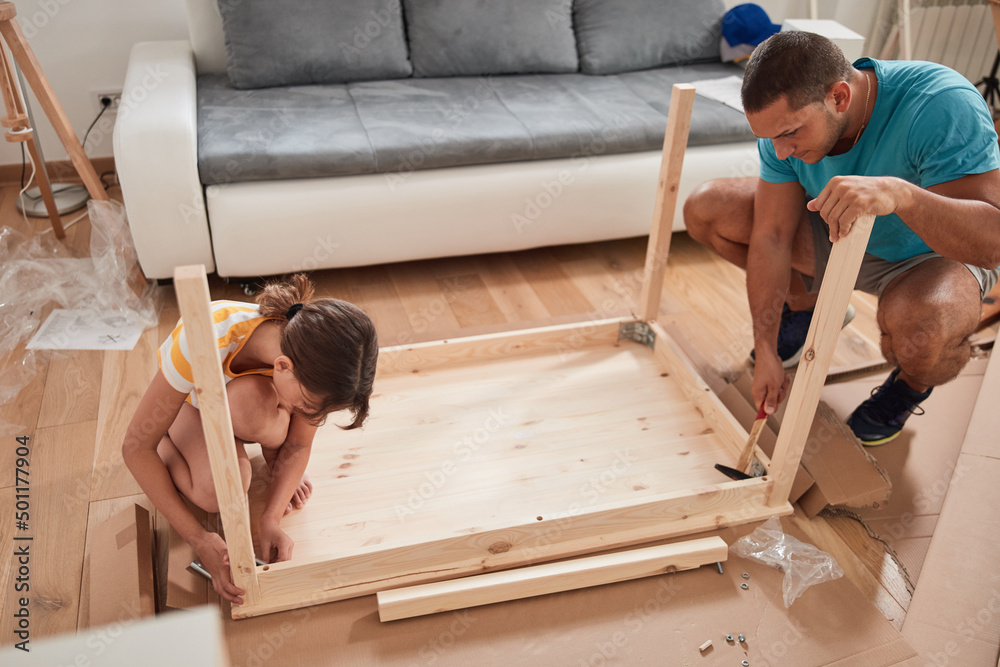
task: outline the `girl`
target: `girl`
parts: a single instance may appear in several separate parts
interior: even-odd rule
[[[281,517],[295,506],[300,508],[311,493],[311,485],[304,475],[315,431],[329,412],[347,409],[354,417],[343,429],[361,427],[368,414],[378,352],[376,332],[370,318],[354,305],[332,298],[312,299],[314,290],[306,275],[297,274],[287,283],[267,284],[255,304],[220,300],[211,304],[224,374],[244,492],[249,488],[252,468],[243,443],[257,442],[272,473],[267,502],[257,530],[262,556],[268,563],[290,559],[294,541],[278,527]],[[181,494],[209,513],[218,509],[187,351],[184,327],[182,320],[159,349],[159,368],[128,427],[122,449],[124,461],[149,499],[196,552],[211,576],[216,592],[235,604],[242,604],[244,591],[233,585],[225,543],[219,535],[205,530],[182,500]]]

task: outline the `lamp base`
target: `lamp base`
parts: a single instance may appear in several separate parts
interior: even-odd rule
[[[71,184],[52,184],[53,197],[59,214],[63,215],[83,208],[86,204],[90,197],[88,191],[83,186]],[[18,197],[15,204],[18,210],[29,216],[36,217],[48,217],[48,213],[38,187],[27,189],[23,196]]]

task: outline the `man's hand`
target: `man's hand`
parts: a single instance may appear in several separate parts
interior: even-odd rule
[[[199,560],[212,577],[213,587],[217,594],[234,604],[243,604],[244,590],[236,587],[232,580],[228,552],[225,542],[217,533],[207,532],[201,541],[194,546],[198,554]]]
[[[790,380],[782,365],[776,353],[762,355],[758,352],[753,374],[752,395],[755,406],[764,406],[764,411],[769,415],[774,413],[780,403],[785,399]]]
[[[286,533],[279,528],[277,521],[263,517],[260,522],[260,533],[259,537],[262,557],[268,563],[272,563],[289,560],[291,558],[294,542]]]
[[[819,212],[830,228],[830,241],[835,242],[849,233],[855,220],[862,215],[887,215],[897,211],[901,207],[903,199],[906,195],[906,182],[898,178],[888,177],[834,176],[828,183],[821,193],[807,204],[808,210]]]

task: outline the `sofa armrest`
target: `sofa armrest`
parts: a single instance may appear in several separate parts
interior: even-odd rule
[[[132,49],[114,133],[114,155],[127,213],[140,264],[148,278],[170,278],[176,265],[204,264],[208,272],[215,270],[203,188],[199,178],[197,159],[197,92],[195,62],[190,44],[185,41],[138,42]]]

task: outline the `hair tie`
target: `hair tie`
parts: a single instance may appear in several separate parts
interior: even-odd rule
[[[303,303],[296,303],[289,307],[286,313],[286,319],[291,320],[303,307]]]

